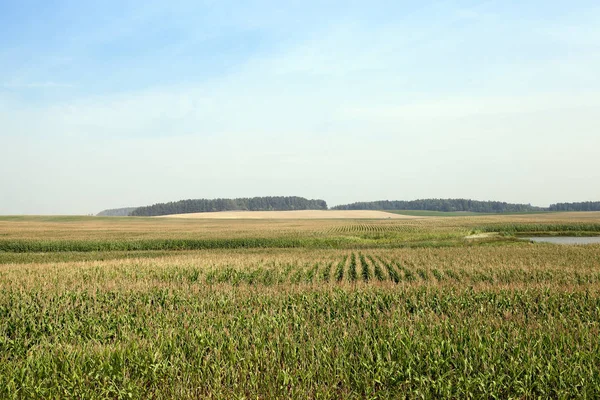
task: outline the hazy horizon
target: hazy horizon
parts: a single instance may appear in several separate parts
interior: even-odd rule
[[[182,200],[196,200],[194,199],[183,198],[161,202],[157,202],[134,206],[133,205],[118,207],[112,207],[83,214],[3,214],[8,216],[15,215],[15,216],[22,215],[91,215],[95,215],[101,212],[106,211],[122,209],[143,207],[163,203],[176,202]],[[404,201],[425,200],[429,200],[424,198],[416,199],[379,199],[355,201],[351,201],[346,203],[330,204],[326,199],[316,198],[307,198],[310,200],[325,200],[329,209],[331,209],[335,206],[366,202],[389,201]],[[545,208],[557,202],[550,203],[543,205],[534,204],[529,202],[522,202],[516,204],[528,204],[539,207]],[[468,199],[470,200],[481,201],[504,202],[503,200],[493,199],[487,199],[483,200],[479,199]],[[290,197],[287,195],[271,195],[273,196]],[[428,198],[431,199],[448,199],[446,198]],[[292,196],[302,197],[306,198],[305,196],[289,195]],[[254,196],[258,198],[263,196]],[[457,199],[462,199],[464,198],[458,197]]]
[[[362,201],[437,198],[466,198],[530,204],[545,207],[554,202],[600,201],[600,112],[600,4],[592,1],[532,1],[516,4],[495,1],[371,2],[243,2],[118,2],[112,0],[96,4],[60,0],[53,2],[4,3],[0,5],[0,207],[0,215],[41,214],[93,214],[106,209],[141,206],[184,199],[292,195],[325,200],[329,206]]]

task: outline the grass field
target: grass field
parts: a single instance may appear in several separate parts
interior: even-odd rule
[[[600,213],[555,213],[534,215],[437,217],[394,220],[205,220],[136,218],[42,217],[0,217],[0,398],[524,398],[596,398],[600,397],[600,245],[568,246],[526,243],[515,238],[522,234],[600,234]],[[477,240],[465,240],[466,235],[497,232]]]

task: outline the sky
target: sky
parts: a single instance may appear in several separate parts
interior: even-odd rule
[[[358,201],[433,198],[466,198],[547,205],[558,202],[600,200],[600,7],[598,1],[527,0],[521,1],[342,1],[184,0],[160,1],[0,0],[0,214],[94,214],[104,209],[197,198],[291,195],[324,199],[330,206]]]

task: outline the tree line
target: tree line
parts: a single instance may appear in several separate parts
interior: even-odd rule
[[[155,204],[150,206],[105,210],[97,215],[102,216],[152,216],[204,212],[227,211],[276,211],[299,210],[328,210],[327,203],[323,200],[309,200],[303,197],[291,196],[276,196],[272,197],[237,198],[233,199],[194,199]],[[546,207],[539,207],[528,204],[509,203],[496,201],[480,201],[468,199],[420,199],[410,201],[394,200],[396,201],[385,200],[366,202],[359,202],[332,207],[333,210],[417,210],[451,212],[508,213],[546,211],[600,211],[600,202],[590,202],[557,203]]]
[[[126,207],[124,208],[110,209],[104,210],[97,214],[97,216],[107,216],[120,217],[129,216],[131,212],[135,210],[138,207]]]
[[[549,205],[549,211],[600,211],[600,201],[594,202],[588,201],[586,202],[560,203]]]
[[[358,202],[350,204],[334,206],[332,209],[340,210],[419,210],[449,212],[469,212],[492,213],[519,212],[523,212],[544,211],[544,208],[533,206],[530,204],[517,204],[495,201],[481,201],[466,199],[420,199],[409,201],[395,201],[385,200],[369,202]]]
[[[243,198],[227,199],[223,198],[215,199],[192,199],[173,202],[155,204],[150,206],[140,207],[135,209],[128,214],[131,216],[153,216],[192,213],[226,211],[277,211],[300,210],[328,210],[325,200],[316,199],[310,200],[302,197],[292,196],[274,196],[272,197],[263,197]]]

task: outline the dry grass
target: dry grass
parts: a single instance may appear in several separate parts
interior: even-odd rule
[[[368,210],[297,210],[295,211],[230,211],[216,212],[194,213],[166,215],[157,218],[182,218],[205,219],[307,219],[417,219],[425,217],[419,217],[396,214],[382,211]]]

